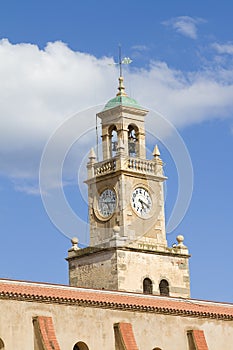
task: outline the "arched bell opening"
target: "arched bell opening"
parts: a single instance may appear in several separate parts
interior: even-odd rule
[[[130,157],[138,157],[138,129],[135,125],[131,124],[128,127],[128,153]]]
[[[118,142],[118,138],[117,129],[115,125],[113,125],[109,127],[109,131],[110,147],[110,156],[111,158],[116,156],[117,152]]]

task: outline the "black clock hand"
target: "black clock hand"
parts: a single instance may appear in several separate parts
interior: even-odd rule
[[[139,197],[139,200],[138,200],[141,204],[142,205],[142,209],[144,209],[144,204],[145,204]]]
[[[139,200],[143,207],[145,206],[149,209],[150,208],[149,204],[148,204],[144,201],[141,199],[139,199]]]
[[[147,206],[145,207],[149,208],[149,204],[145,203],[147,202],[141,201]]]

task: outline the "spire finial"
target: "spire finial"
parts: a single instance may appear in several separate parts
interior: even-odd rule
[[[128,57],[126,57],[122,59],[121,52],[121,45],[119,45],[119,59],[118,63],[119,67],[119,71],[120,75],[118,81],[119,79],[119,84],[118,89],[119,91],[116,96],[127,96],[123,82],[124,78],[123,80],[122,68],[122,64],[129,64],[133,61]]]
[[[115,95],[118,96],[127,96],[126,91],[125,93],[125,88],[123,83],[123,79],[124,80],[122,76],[121,75],[118,79],[119,83],[118,88],[119,92]]]

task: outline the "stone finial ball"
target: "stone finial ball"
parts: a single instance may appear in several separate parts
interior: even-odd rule
[[[182,235],[178,235],[176,238],[176,239],[178,243],[178,244],[183,243],[184,239],[184,236]]]
[[[77,237],[73,237],[71,240],[71,243],[74,245],[78,244],[78,238]]]
[[[120,227],[119,226],[115,226],[114,225],[113,230],[115,233],[119,233],[120,231]]]

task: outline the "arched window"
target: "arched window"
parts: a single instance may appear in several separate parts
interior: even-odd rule
[[[4,344],[1,338],[0,340],[0,350],[4,350]]]
[[[75,344],[73,348],[73,350],[89,350],[88,346],[83,342],[79,342]]]
[[[115,125],[111,125],[113,126],[110,126],[109,130],[110,146],[110,155],[111,157],[115,157],[116,156],[118,141],[117,130]]]
[[[152,350],[160,350],[162,349],[157,347]]]
[[[129,125],[128,128],[128,153],[130,157],[137,157],[138,155],[138,140],[137,136],[138,132],[137,128],[133,125]]]
[[[146,294],[153,294],[153,286],[152,282],[149,278],[145,278],[143,281],[143,293]]]
[[[160,282],[159,286],[160,294],[160,295],[169,296],[169,284],[167,280],[163,279]]]

